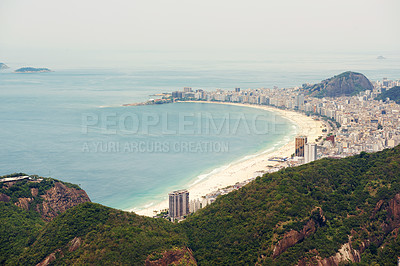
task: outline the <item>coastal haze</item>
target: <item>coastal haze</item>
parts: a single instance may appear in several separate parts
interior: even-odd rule
[[[341,54],[370,54],[376,57],[380,55],[390,58],[397,54],[399,41],[398,28],[400,21],[397,12],[400,8],[399,2],[395,0],[373,0],[333,1],[329,2],[316,0],[296,1],[292,0],[278,1],[185,1],[181,0],[163,1],[116,1],[111,4],[109,1],[59,1],[41,0],[33,2],[28,0],[15,1],[5,0],[0,3],[0,59],[10,64],[29,65],[42,65],[52,68],[109,68],[154,66],[158,65],[164,68],[177,64],[192,67],[199,62],[274,60],[284,60],[290,58],[298,60],[299,56],[316,58]]]

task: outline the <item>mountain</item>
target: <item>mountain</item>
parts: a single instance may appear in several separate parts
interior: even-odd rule
[[[28,211],[16,206],[15,196],[8,194],[14,201],[0,203],[0,228],[2,225],[0,264],[45,265],[51,262],[59,264],[124,264],[167,265],[173,263],[184,265],[252,265],[337,265],[350,262],[365,265],[396,265],[400,249],[400,146],[377,153],[369,154],[365,153],[342,159],[323,159],[262,176],[240,189],[220,197],[212,204],[189,216],[185,221],[174,223],[161,219],[149,218],[87,202],[77,205],[48,221],[44,221],[37,211]]]
[[[155,219],[121,211],[92,203],[86,193],[76,185],[49,178],[29,177],[22,173],[0,177],[0,265],[49,265],[56,259],[58,264],[113,264],[118,263],[128,265],[140,261],[149,265],[166,265],[174,262],[183,265],[196,265],[191,250],[187,248],[187,239],[184,232],[177,225],[163,219]]]
[[[380,100],[386,101],[387,97],[388,98],[393,101],[394,101],[398,104],[400,104],[400,86],[396,86],[382,93],[375,99]]]
[[[8,69],[9,68],[6,64],[2,63],[0,63],[0,70],[4,69]]]
[[[336,265],[348,259],[354,262],[362,262],[369,265],[377,262],[396,263],[400,248],[400,240],[396,237],[400,224],[400,146],[373,154],[362,153],[357,156],[341,159],[324,159],[300,166],[265,175],[239,190],[217,199],[215,203],[191,216],[181,225],[185,227],[190,242],[189,247],[194,251],[194,255],[199,264],[253,264],[257,263],[269,265],[318,265]]]
[[[29,177],[22,173],[18,173],[1,177],[0,182],[0,263],[1,266],[9,259],[20,254],[25,247],[33,242],[38,233],[42,230],[46,223],[67,210],[81,203],[90,201],[85,191],[75,185],[48,178],[40,178],[36,176]]]
[[[367,90],[372,90],[373,86],[371,82],[362,74],[349,71],[325,80],[324,80],[317,84],[305,86],[303,88],[306,92],[312,96],[320,98],[327,97],[354,96],[358,94],[359,92]]]
[[[29,177],[21,173],[5,176],[2,178],[8,179],[0,183],[0,201],[11,203],[29,212],[33,211],[37,212],[44,221],[50,221],[59,214],[83,202],[91,202],[85,191],[80,188],[79,186],[50,178]]]
[[[181,261],[181,265],[191,265],[183,261],[191,261],[191,251],[186,248],[188,242],[185,234],[179,226],[166,220],[149,218],[91,203],[84,203],[60,215],[53,220],[36,236],[35,240],[29,248],[24,250],[18,258],[9,262],[13,264],[17,261],[23,265],[34,265],[40,262],[45,266],[47,261],[57,260],[57,264],[73,265],[77,264],[106,265],[118,264],[122,265],[143,264],[148,260],[148,265],[163,258],[172,252]]]
[[[26,67],[22,67],[24,68],[20,68],[14,71],[17,73],[36,73],[51,72],[51,70],[47,68],[40,68]]]

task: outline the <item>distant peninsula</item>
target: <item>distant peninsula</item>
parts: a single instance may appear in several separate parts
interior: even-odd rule
[[[22,67],[24,68],[20,68],[14,71],[17,73],[38,73],[51,72],[51,70],[47,68],[42,68],[26,67]]]
[[[0,70],[4,69],[8,69],[9,68],[6,64],[2,63],[0,63]]]

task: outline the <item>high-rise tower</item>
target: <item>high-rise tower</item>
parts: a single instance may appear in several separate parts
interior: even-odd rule
[[[173,220],[182,218],[189,213],[189,192],[186,190],[177,190],[179,191],[174,191],[170,193],[169,194],[169,215]]]
[[[296,137],[295,142],[295,156],[298,157],[304,157],[305,144],[307,143],[307,137],[305,136],[298,136],[300,137]]]

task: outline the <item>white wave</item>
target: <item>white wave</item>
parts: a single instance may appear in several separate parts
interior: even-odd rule
[[[154,205],[154,202],[152,202],[143,206],[144,209],[148,208]]]
[[[149,203],[139,207],[133,207],[125,209],[123,210],[126,211],[134,212],[136,213],[140,211],[148,208],[154,205],[156,203],[152,202],[150,203]]]
[[[213,175],[219,173],[224,170],[230,167],[231,165],[232,164],[228,164],[214,169],[210,172],[209,173],[200,175],[196,177],[195,181],[190,184],[189,187],[191,187],[197,184],[203,180],[204,180]]]

